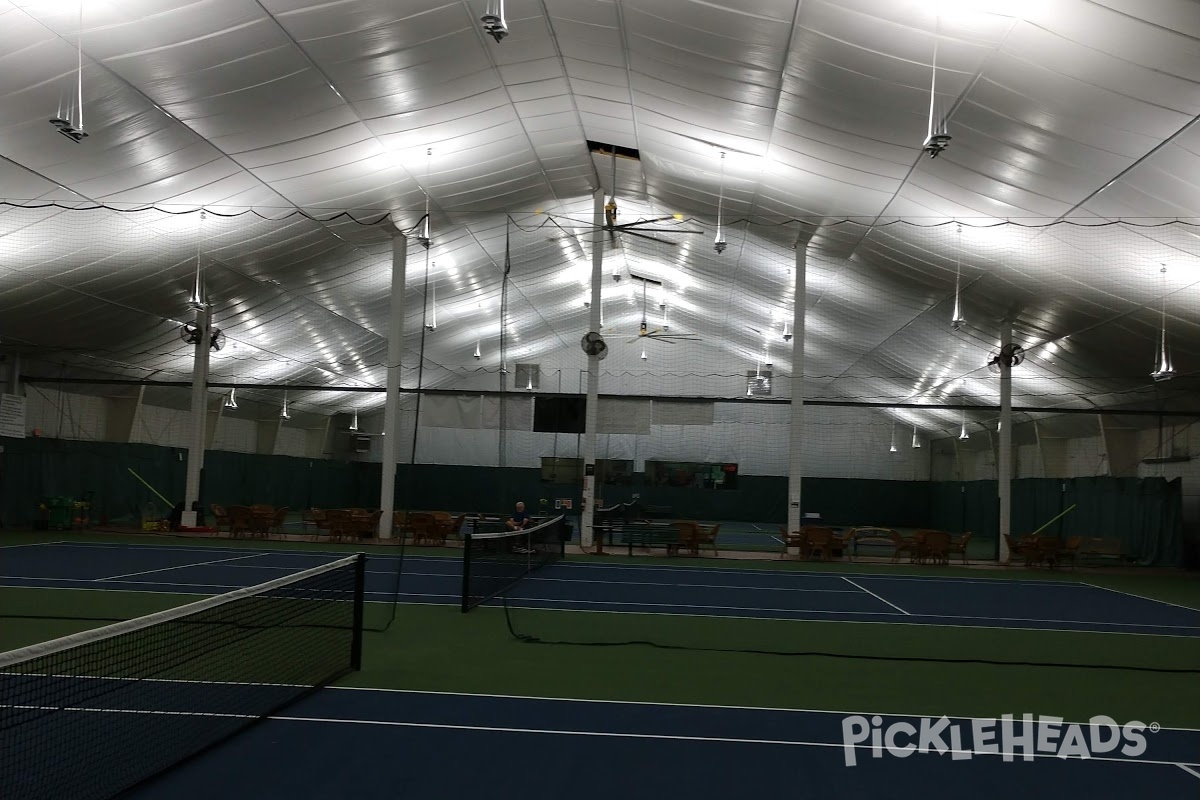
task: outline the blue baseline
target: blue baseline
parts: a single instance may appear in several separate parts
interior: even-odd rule
[[[1200,611],[1081,583],[1065,581],[882,575],[774,570],[589,563],[566,560],[541,570],[523,581],[509,597],[509,604],[529,608],[791,620],[920,624],[1200,637]],[[345,553],[209,547],[49,543],[9,550],[0,557],[0,585],[9,586],[213,594],[248,586],[343,557]],[[457,605],[460,591],[460,558],[407,555],[398,595],[394,591],[399,556],[371,554],[368,559],[367,598],[385,603],[395,596],[407,603]]]
[[[401,797],[516,797],[536,800],[687,797],[699,799],[749,796],[803,798],[962,798],[1008,800],[1014,797],[1086,796],[1097,800],[1143,796],[1152,785],[1155,797],[1188,797],[1200,792],[1200,731],[1165,729],[1146,734],[1146,752],[1136,757],[1114,751],[1088,760],[1058,758],[1043,753],[1026,762],[1020,750],[1010,762],[998,755],[974,753],[968,758],[934,753],[873,757],[868,744],[855,750],[855,766],[848,766],[842,739],[843,713],[326,688],[220,746],[130,793],[133,800],[287,797],[299,800],[351,797],[366,800]],[[917,718],[881,714],[882,727],[901,721],[919,727]],[[951,720],[968,730],[971,721]]]

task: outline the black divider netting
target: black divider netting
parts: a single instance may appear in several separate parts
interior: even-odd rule
[[[364,557],[359,554],[321,567],[156,614],[0,654],[0,794],[7,800],[92,800],[110,797],[175,765],[360,666]]]
[[[535,570],[561,559],[570,531],[564,516],[559,516],[523,530],[507,531],[503,522],[472,521],[471,530],[465,536],[462,578],[462,610],[466,612],[487,601],[505,593],[510,587]]]

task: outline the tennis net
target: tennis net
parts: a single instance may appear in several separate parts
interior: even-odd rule
[[[364,556],[360,555],[151,615],[0,654],[0,786],[5,800],[101,800],[115,795],[183,761],[361,665],[361,644]]]
[[[501,594],[530,573],[561,558],[570,532],[563,516],[559,516],[524,530],[488,532],[479,530],[481,526],[477,521],[465,535],[462,575],[462,611],[466,612]]]

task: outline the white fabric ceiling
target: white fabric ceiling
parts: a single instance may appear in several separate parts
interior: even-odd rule
[[[563,287],[562,274],[588,258],[591,190],[613,192],[609,159],[589,152],[587,140],[640,150],[641,161],[619,160],[615,190],[623,220],[679,212],[704,236],[665,235],[691,244],[689,254],[623,237],[617,257],[668,285],[673,329],[696,333],[704,342],[657,348],[648,363],[623,334],[636,332],[639,306],[616,299],[605,320],[614,341],[607,388],[635,393],[741,394],[734,377],[761,360],[761,330],[791,316],[788,268],[801,217],[817,226],[809,247],[807,396],[864,400],[996,402],[994,381],[981,369],[1007,315],[1031,355],[1015,386],[1018,405],[1096,407],[1164,400],[1195,409],[1200,382],[1200,5],[1190,0],[1060,0],[929,3],[894,0],[508,0],[509,37],[496,44],[478,26],[482,1],[336,0],[332,2],[89,0],[76,1],[0,0],[0,195],[14,203],[0,208],[0,341],[66,373],[186,380],[191,356],[177,336],[199,250],[219,324],[237,345],[214,360],[213,381],[382,386],[391,240],[383,216],[409,229],[432,203],[439,328],[424,340],[423,386],[494,389],[498,358],[472,359],[475,342],[495,335],[507,213],[527,228],[554,216],[579,241],[578,253],[549,243],[545,232],[525,233],[512,274],[511,356],[571,373],[564,390],[574,390],[583,359],[575,343],[588,324],[578,281]],[[74,144],[47,124],[74,89],[77,42],[82,45],[85,141]],[[939,96],[954,141],[935,161],[922,156],[935,42]],[[1155,386],[1149,379],[1164,296],[1178,378]],[[410,256],[409,367],[420,344],[424,250]],[[377,406],[379,396],[312,392],[293,401],[312,410]],[[1131,221],[1104,229],[978,227],[1009,218],[1030,226],[1068,218],[1077,222]],[[44,203],[185,211],[207,207],[209,216],[30,208]],[[711,248],[721,177],[723,150],[725,211],[731,247],[719,257]],[[949,325],[956,270],[962,270],[967,327],[954,332]],[[950,428],[958,416],[930,411],[904,417],[933,430]],[[769,334],[776,376],[791,372],[790,346]],[[964,230],[925,225],[966,219]],[[1144,226],[1179,218],[1190,225]]]

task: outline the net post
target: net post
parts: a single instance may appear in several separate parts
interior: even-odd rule
[[[353,670],[362,670],[362,660],[363,634],[366,562],[365,553],[358,553],[355,562],[355,579],[353,621],[351,652],[351,666]]]
[[[470,594],[469,590],[470,582],[470,564],[471,560],[470,556],[472,547],[472,530],[466,530],[463,535],[463,543],[464,549],[462,573],[461,606],[461,613],[467,613],[470,609]],[[477,531],[478,525],[478,519],[471,520],[471,528]]]

